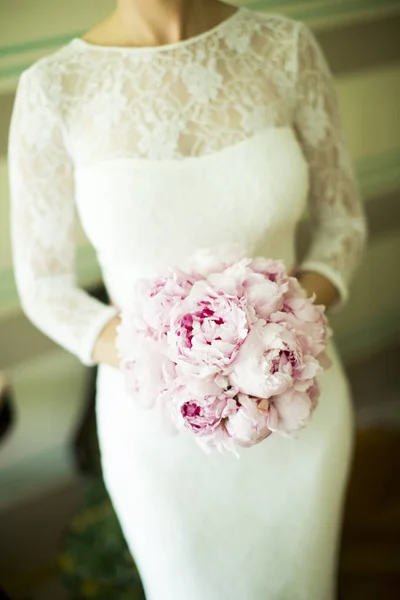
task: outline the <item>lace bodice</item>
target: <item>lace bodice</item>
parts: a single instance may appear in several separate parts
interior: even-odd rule
[[[173,260],[202,244],[241,236],[250,250],[284,254],[291,261],[293,233],[307,194],[314,227],[311,248],[300,269],[321,272],[337,286],[343,299],[364,244],[365,222],[358,190],[344,141],[331,74],[314,36],[305,25],[280,16],[261,14],[242,9],[209,32],[176,44],[152,48],[99,47],[77,39],[25,71],[20,78],[11,125],[9,152],[12,207],[11,217],[14,269],[22,307],[37,327],[89,365],[93,364],[92,349],[100,330],[119,309],[102,304],[77,287],[74,264],[76,211],[98,255],[110,294],[122,298],[117,287],[124,278],[123,266],[134,274],[145,274],[162,259]],[[284,230],[291,251],[270,242],[281,239]],[[124,239],[122,232],[129,222],[131,226]]]

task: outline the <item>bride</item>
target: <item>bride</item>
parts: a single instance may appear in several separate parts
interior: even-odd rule
[[[24,312],[39,329],[87,365],[99,365],[97,381],[97,419],[104,479],[130,549],[139,567],[147,600],[332,600],[336,593],[336,572],[343,502],[353,443],[353,420],[347,381],[333,343],[328,348],[334,366],[320,377],[321,399],[311,423],[295,441],[277,436],[244,451],[239,460],[229,455],[205,454],[185,436],[167,437],[157,414],[137,408],[125,395],[115,344],[116,328],[133,279],[156,274],[164,264],[176,264],[199,248],[212,248],[225,241],[243,244],[248,254],[280,259],[296,273],[307,294],[316,293],[316,302],[337,309],[346,301],[350,280],[365,243],[365,224],[361,201],[343,138],[331,74],[314,36],[305,24],[274,14],[260,14],[212,0],[118,0],[115,11],[103,22],[23,72],[19,82],[11,126],[9,151],[12,212],[12,245],[15,276]],[[102,304],[77,286],[74,266],[76,217],[96,251],[112,305]],[[305,209],[312,216],[313,236],[308,255],[299,264],[295,254],[295,229]]]

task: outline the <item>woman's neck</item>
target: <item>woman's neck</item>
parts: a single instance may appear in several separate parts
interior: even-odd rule
[[[146,45],[160,45],[178,41],[191,34],[187,30],[194,20],[194,13],[199,11],[199,6],[204,10],[204,5],[209,3],[202,0],[195,1],[191,0],[118,0],[115,16],[120,25],[122,31],[127,35],[133,34],[133,38],[137,38],[139,31],[146,40]]]
[[[104,21],[87,33],[83,38],[90,42],[102,45],[135,46],[155,46],[175,43],[202,33],[212,28],[233,14],[237,9],[218,0],[118,0],[116,10]]]

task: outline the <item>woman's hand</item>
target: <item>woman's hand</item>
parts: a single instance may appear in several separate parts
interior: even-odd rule
[[[104,363],[112,366],[119,369],[120,364],[120,360],[115,344],[117,332],[117,328],[120,322],[120,316],[115,316],[108,322],[101,332],[94,347],[92,357],[95,362],[99,364]]]
[[[300,284],[310,298],[315,293],[315,305],[324,305],[327,309],[339,300],[339,294],[337,288],[324,276],[318,273],[309,271],[297,274],[297,278]]]

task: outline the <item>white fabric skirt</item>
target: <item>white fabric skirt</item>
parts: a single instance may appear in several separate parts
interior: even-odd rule
[[[255,447],[242,450],[239,460],[232,454],[205,454],[188,435],[167,436],[157,412],[136,407],[124,391],[122,375],[117,369],[104,365],[99,366],[97,382],[97,419],[104,479],[127,542],[140,572],[147,600],[334,600],[336,592],[337,562],[342,520],[343,504],[353,447],[353,416],[348,384],[333,343],[328,349],[334,365],[320,377],[321,399],[310,424],[294,440],[274,435]]]

